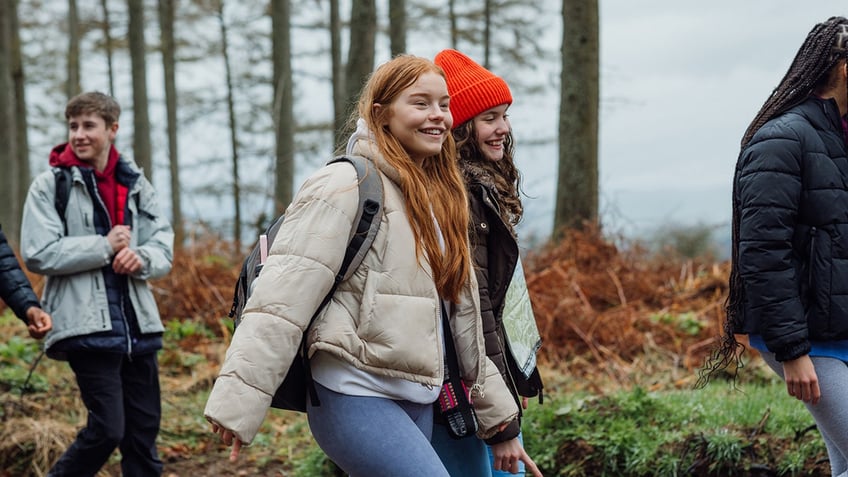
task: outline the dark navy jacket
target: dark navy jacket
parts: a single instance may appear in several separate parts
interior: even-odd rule
[[[740,155],[735,174],[734,212],[739,218],[737,267],[743,283],[743,298],[736,332],[761,334],[769,350],[775,353],[779,361],[791,360],[808,353],[811,341],[848,340],[848,150],[836,101],[811,97],[760,128]]]
[[[34,292],[28,279],[20,267],[17,258],[8,243],[5,235],[0,227],[0,297],[18,317],[26,323],[26,310],[33,306],[40,307],[39,301]]]

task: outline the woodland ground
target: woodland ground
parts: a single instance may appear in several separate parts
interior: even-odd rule
[[[525,259],[528,285],[543,343],[539,361],[549,403],[567,395],[603,396],[635,389],[661,393],[677,393],[693,389],[698,371],[720,331],[729,265],[705,259],[683,259],[671,251],[658,253],[601,236],[597,230],[569,235],[560,245],[532,251]],[[227,450],[214,439],[201,412],[226,348],[232,325],[227,317],[240,258],[228,243],[203,240],[177,253],[172,274],[153,283],[162,315],[166,320],[166,349],[160,354],[163,418],[159,447],[167,476],[245,476],[334,475],[309,436],[303,415],[277,412],[270,413],[255,444],[246,450],[237,464],[227,462]],[[39,356],[20,323],[7,313],[0,321],[0,330],[7,339],[0,352],[0,413],[3,423],[0,439],[0,476],[41,476],[73,438],[86,417],[68,366],[46,359],[39,361],[25,394],[19,392],[30,366]],[[547,467],[548,475],[566,475],[562,470],[593,454],[585,439],[555,443]],[[771,470],[758,473],[750,467],[728,470],[697,461],[683,475],[779,475]],[[802,457],[803,472],[790,475],[828,475],[820,453]],[[117,453],[99,476],[120,476]],[[581,470],[567,475],[602,475],[588,461]],[[42,278],[31,276],[38,289]],[[763,409],[752,410],[758,419]],[[763,433],[755,428],[751,436]]]

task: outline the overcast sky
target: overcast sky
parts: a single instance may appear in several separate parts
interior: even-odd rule
[[[657,0],[600,0],[601,62],[600,185],[603,221],[613,228],[643,232],[668,223],[720,225],[729,224],[732,175],[741,135],[770,92],[779,82],[812,25],[834,15],[848,15],[848,3],[844,0],[712,0],[708,2]],[[558,103],[535,100],[524,103],[518,97],[511,110],[518,143],[517,160],[527,179],[528,193],[534,197],[526,201],[527,221],[524,228],[547,234],[551,225],[556,158],[556,148],[521,147],[521,136],[539,137],[544,129],[555,135]],[[555,52],[560,32],[549,34]]]
[[[731,180],[741,135],[772,89],[777,85],[812,25],[834,15],[848,15],[847,0],[599,0],[601,38],[600,199],[603,224],[610,231],[644,235],[666,224],[702,224],[726,227],[729,223]],[[525,220],[519,232],[523,238],[548,236],[552,223],[557,162],[556,134],[558,117],[559,51],[561,40],[560,0],[545,0],[545,13],[535,15],[541,41],[552,57],[538,61],[537,71],[495,64],[492,69],[512,84],[527,80],[549,86],[547,95],[531,95],[514,87],[511,114],[517,142],[517,162],[525,177]],[[223,115],[183,127],[182,135],[212,137],[207,141],[180,141],[186,160],[214,157],[229,148],[226,138],[226,122]],[[297,115],[301,120],[324,121],[330,116],[329,83],[306,79],[296,85],[299,99]],[[417,19],[417,31],[407,39],[409,53],[431,58],[450,41],[441,25],[428,27],[425,20]],[[328,37],[295,29],[296,69],[326,76],[329,66],[325,60],[302,56]],[[214,73],[218,60],[200,71],[180,70],[179,86],[199,90],[220,87],[220,73]],[[226,214],[230,203],[223,193],[212,208],[192,194],[185,205],[188,215]],[[327,151],[305,151],[300,154],[313,163],[298,167],[298,183],[331,153]],[[103,88],[102,65],[86,62],[86,88]],[[155,98],[161,74],[156,61],[149,61],[148,80]],[[157,167],[156,185],[167,192],[167,167]],[[310,15],[322,18],[326,11],[298,11],[298,23],[309,24]],[[188,168],[183,175],[188,181],[214,173],[206,164],[203,174]],[[380,36],[378,62],[388,59],[388,41]],[[254,172],[272,178],[263,167],[245,167],[245,173]],[[127,130],[131,132],[131,115],[122,118]],[[480,62],[481,51],[464,50]],[[129,94],[130,87],[122,82],[118,92]],[[539,138],[550,139],[548,145],[534,145]],[[250,203],[248,215],[262,206]],[[164,144],[163,136],[153,138],[157,144]],[[725,227],[716,233],[729,234]]]

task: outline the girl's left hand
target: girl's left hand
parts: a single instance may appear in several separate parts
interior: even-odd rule
[[[821,396],[821,392],[815,368],[808,354],[795,359],[783,362],[784,376],[788,392],[791,396],[814,405],[818,403]]]
[[[524,462],[527,475],[532,475],[535,477],[543,477],[535,463],[526,452],[517,437],[510,440],[492,446],[492,451],[494,459],[493,466],[494,470],[499,470],[516,474],[519,472],[519,461]]]
[[[232,450],[229,457],[230,462],[236,462],[238,458],[242,445],[242,441],[230,430],[223,427],[213,422],[212,425],[212,431],[220,436],[222,441],[228,446],[232,446]]]

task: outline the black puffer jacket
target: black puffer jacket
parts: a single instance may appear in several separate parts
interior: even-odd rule
[[[5,235],[0,227],[0,297],[13,311],[17,317],[27,323],[26,310],[33,306],[40,307],[40,303],[34,292],[28,279],[21,269],[17,258],[8,243]]]
[[[470,235],[473,261],[478,281],[482,322],[487,356],[495,363],[521,409],[520,396],[533,397],[542,392],[542,382],[536,369],[527,383],[515,379],[520,372],[505,347],[505,339],[502,321],[505,297],[519,257],[519,250],[517,242],[510,229],[500,217],[495,197],[494,185],[487,182],[484,172],[475,175],[467,163],[463,172],[466,178],[469,197],[472,228]],[[505,429],[486,441],[490,445],[506,441],[516,437],[520,430],[520,420],[515,420]]]
[[[733,203],[738,223],[736,268],[743,284],[736,331],[740,333],[759,333],[779,361],[791,360],[810,352],[810,340],[848,340],[848,151],[837,104],[834,100],[810,99],[765,124],[755,135],[740,155],[736,168]]]

